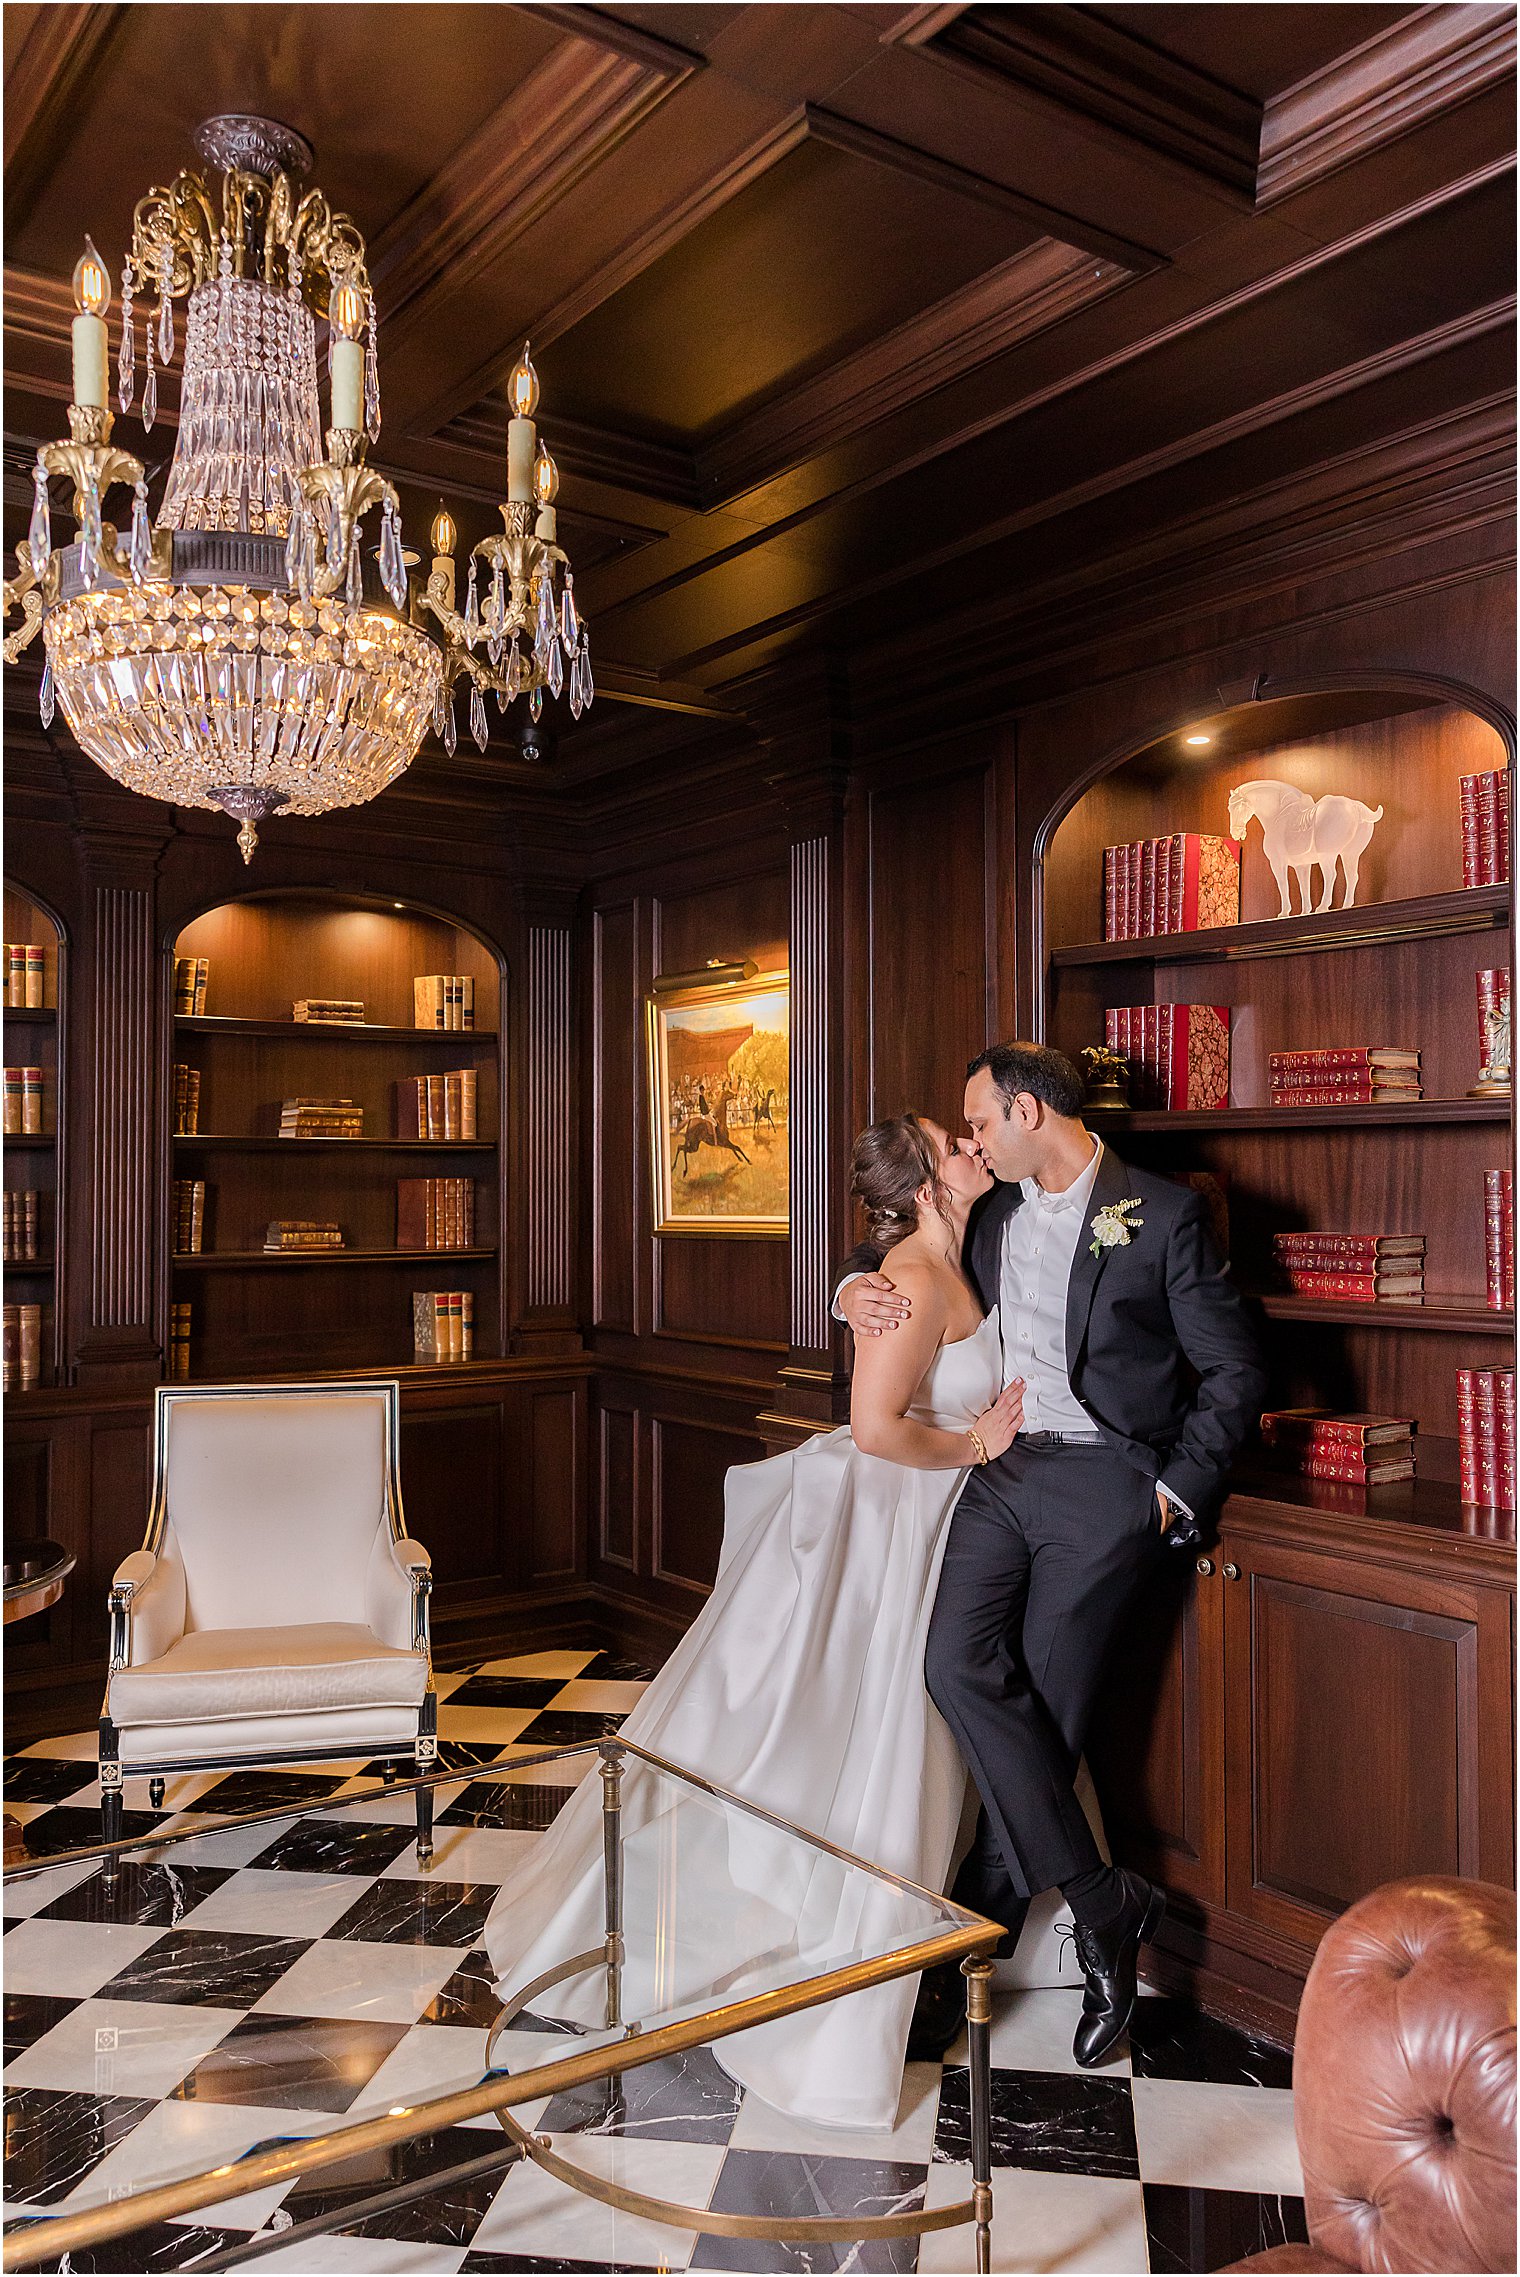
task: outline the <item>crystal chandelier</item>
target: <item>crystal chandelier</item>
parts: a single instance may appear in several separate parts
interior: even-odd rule
[[[505,706],[521,693],[537,719],[546,687],[580,715],[593,696],[588,643],[554,521],[557,473],[531,422],[539,388],[526,352],[513,375],[504,530],[471,553],[465,611],[455,611],[454,524],[440,512],[427,587],[412,582],[395,488],[365,461],[380,429],[376,315],[360,232],[316,190],[297,194],[313,153],[290,128],[240,115],[206,121],[195,138],[202,161],[222,175],[220,200],[189,170],[139,202],[123,271],[117,402],[125,414],[137,395],[136,300],[146,300],[141,417],[148,432],[157,420],[158,373],[175,355],[175,300],[187,300],[179,429],[162,502],[150,524],[143,463],[113,445],[107,394],[109,277],[90,240],[75,273],[70,440],[39,449],[32,520],[3,600],[22,620],[3,642],[8,662],[42,629],[46,657],[39,706],[48,726],[57,700],[80,747],[125,788],[175,804],[220,809],[237,820],[244,861],[252,858],[259,821],[271,813],[317,813],[370,800],[409,767],[431,719],[452,755],[457,737],[451,689],[469,679],[471,731],[486,748],[485,692]],[[52,548],[50,479],[73,482],[76,542]],[[321,445],[316,321],[328,324],[331,422]],[[121,484],[133,491],[128,536],[102,517],[105,493]],[[364,517],[379,508],[378,540],[365,538]]]

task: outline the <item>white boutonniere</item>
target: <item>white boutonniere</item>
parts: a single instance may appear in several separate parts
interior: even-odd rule
[[[1105,1250],[1130,1244],[1134,1232],[1142,1229],[1143,1219],[1128,1214],[1138,1209],[1142,1197],[1131,1197],[1100,1208],[1091,1221],[1092,1241],[1089,1254],[1099,1258]]]

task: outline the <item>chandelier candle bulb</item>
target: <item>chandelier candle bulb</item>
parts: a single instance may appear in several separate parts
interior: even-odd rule
[[[73,400],[79,407],[106,408],[108,385],[108,339],[104,316],[111,298],[108,274],[89,237],[73,275],[73,290],[77,313],[72,324],[72,362]]]
[[[557,536],[557,520],[555,508],[547,505],[541,508],[535,523],[535,537],[546,543],[553,543]]]
[[[328,308],[332,331],[330,366],[332,427],[357,432],[363,424],[363,402],[366,354],[360,336],[366,316],[366,299],[352,283],[346,283],[333,290]]]
[[[533,496],[533,470],[536,441],[534,422],[529,417],[514,417],[508,424],[507,466],[508,470],[507,496],[510,503],[528,504]]]

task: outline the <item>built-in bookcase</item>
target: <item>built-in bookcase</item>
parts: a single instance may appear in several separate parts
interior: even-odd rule
[[[42,1131],[4,1137],[4,1186],[7,1193],[36,1195],[36,1257],[7,1259],[4,1266],[5,1303],[41,1306],[39,1387],[53,1384],[57,1370],[57,1299],[61,1222],[61,1148],[60,1077],[64,1062],[60,1046],[65,956],[62,929],[45,907],[22,889],[6,884],[3,897],[4,941],[39,945],[43,949],[42,1004],[29,1007],[4,1006],[5,1066],[38,1067],[42,1077]]]
[[[1456,1369],[1512,1365],[1514,1318],[1486,1305],[1483,1175],[1513,1162],[1513,1100],[1469,1098],[1480,1065],[1476,973],[1511,964],[1511,886],[1463,888],[1459,778],[1508,764],[1502,738],[1480,718],[1449,705],[1395,696],[1344,692],[1247,705],[1188,726],[1210,742],[1191,747],[1175,732],[1095,782],[1062,820],[1047,845],[1040,878],[1045,1037],[1069,1053],[1102,1040],[1108,1007],[1169,1002],[1229,1005],[1232,1034],[1230,1106],[1188,1113],[1095,1111],[1091,1120],[1128,1159],[1163,1172],[1212,1171],[1225,1186],[1235,1276],[1261,1300],[1273,1362],[1273,1401],[1403,1413],[1419,1420],[1416,1485],[1364,1490],[1280,1482],[1292,1499],[1405,1514],[1443,1510],[1456,1499]],[[1283,918],[1257,825],[1244,843],[1239,925],[1147,940],[1103,941],[1103,848],[1179,831],[1228,832],[1228,790],[1254,776],[1288,780],[1316,794],[1342,792],[1382,808],[1352,909]],[[1426,1233],[1426,1301],[1418,1308],[1295,1298],[1272,1289],[1271,1234],[1309,1228]],[[1268,1053],[1330,1044],[1415,1044],[1422,1053],[1424,1098],[1405,1105],[1278,1110],[1269,1105]]]
[[[171,1180],[205,1180],[206,1196],[201,1252],[169,1254],[170,1303],[190,1306],[190,1377],[200,1380],[361,1367],[408,1367],[413,1363],[413,1291],[462,1288],[474,1299],[474,1357],[502,1355],[501,1185],[503,975],[496,953],[462,924],[398,904],[279,892],[223,904],[185,927],[166,954],[165,988],[172,993],[177,958],[207,959],[204,1008],[170,1018],[171,1056],[200,1074],[196,1131],[166,1133]],[[397,1181],[433,1176],[473,1181],[475,1242],[466,1250],[397,1249]],[[396,1087],[425,1076],[463,1069],[476,1073],[476,1133],[469,1141],[398,1137]],[[291,1139],[278,1137],[281,1103],[292,1098],[349,1099],[364,1108],[363,1138]],[[474,982],[474,1027],[466,1031],[419,1029],[414,1020],[414,978],[442,973],[468,975]],[[336,1221],[344,1246],[334,1253],[265,1254],[265,1231],[273,1220]],[[292,1004],[310,998],[358,1000],[364,1007],[363,1027],[296,1023]],[[165,1081],[166,1114],[173,1121],[174,1086]]]

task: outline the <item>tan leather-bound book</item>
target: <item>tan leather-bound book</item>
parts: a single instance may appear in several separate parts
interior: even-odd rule
[[[18,1306],[18,1365],[19,1387],[23,1391],[39,1385],[41,1370],[41,1305],[34,1302]]]

